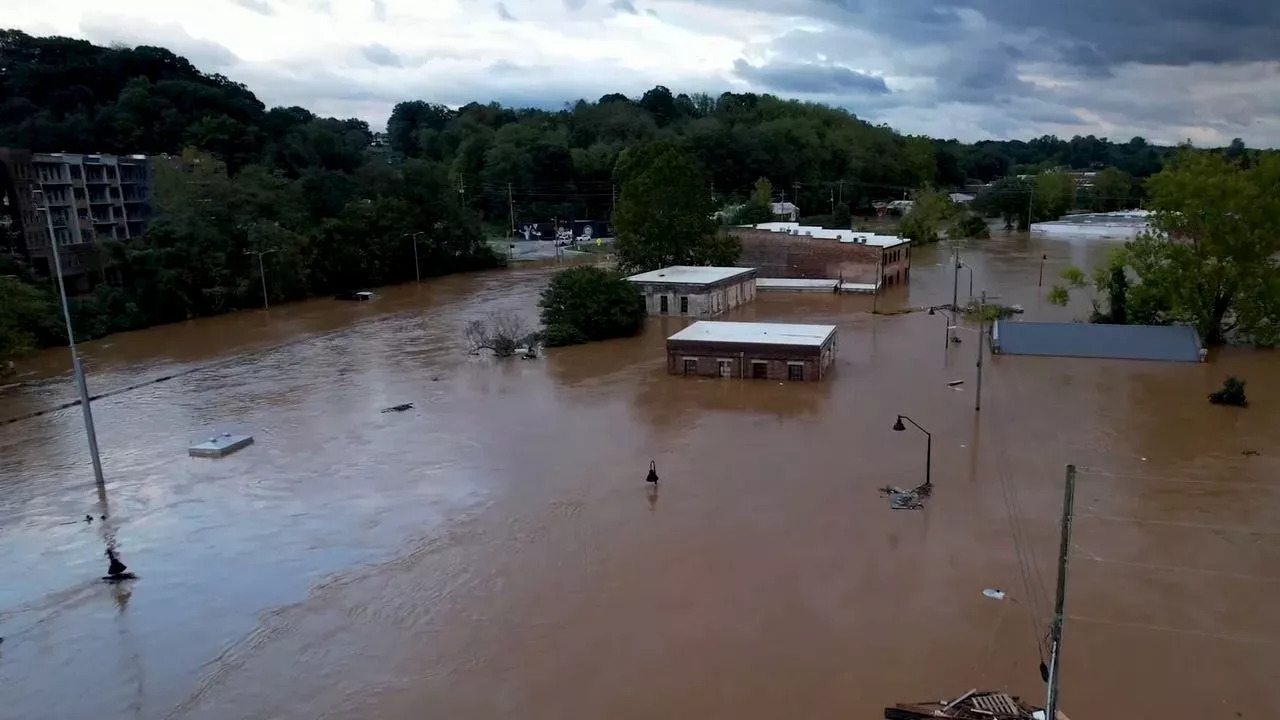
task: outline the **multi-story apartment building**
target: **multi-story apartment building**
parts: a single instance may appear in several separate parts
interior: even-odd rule
[[[26,256],[38,271],[52,273],[52,253],[49,241],[49,225],[40,208],[48,207],[64,276],[72,278],[103,268],[100,243],[105,240],[125,240],[142,236],[150,219],[151,173],[147,158],[141,155],[120,156],[58,153],[31,153],[25,150],[0,148],[0,216],[7,216],[11,237],[18,238],[14,250]]]

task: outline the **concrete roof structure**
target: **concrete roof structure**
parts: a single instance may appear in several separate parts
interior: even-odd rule
[[[760,344],[822,347],[836,330],[836,326],[832,325],[736,322],[698,321],[669,337],[668,341],[685,341],[707,343]]]
[[[1189,326],[1112,325],[1081,323],[1018,322],[998,321],[994,326],[992,338],[992,352],[1011,355],[1028,355],[1108,359],[1196,362],[1201,361],[1201,343],[1197,332]]]
[[[627,277],[628,281],[637,283],[658,284],[709,285],[752,274],[757,271],[753,268],[698,266],[672,266]]]
[[[846,243],[854,243],[882,247],[890,247],[911,242],[909,239],[895,236],[878,235],[874,233],[853,231],[835,228],[825,228],[818,226],[803,226],[796,222],[768,222],[745,227],[791,235],[808,236],[818,238],[835,240]]]

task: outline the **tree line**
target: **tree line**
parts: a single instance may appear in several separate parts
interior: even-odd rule
[[[299,107],[266,108],[247,88],[224,77],[203,73],[185,59],[159,47],[99,47],[85,41],[0,30],[0,144],[40,151],[142,153],[156,157],[152,223],[144,238],[101,245],[104,284],[74,304],[76,331],[87,336],[260,305],[263,300],[257,266],[262,258],[271,302],[413,278],[413,249],[417,245],[424,275],[496,265],[484,234],[503,235],[511,225],[554,218],[612,219],[628,230],[623,259],[638,268],[664,258],[709,262],[733,253],[701,221],[671,220],[660,238],[650,221],[660,201],[680,205],[683,219],[739,202],[759,213],[767,200],[794,200],[806,215],[870,213],[872,204],[927,186],[944,189],[1005,178],[979,204],[1013,223],[1057,213],[1066,195],[1059,167],[1100,170],[1089,207],[1103,208],[1145,192],[1142,180],[1160,171],[1176,151],[1136,138],[1119,143],[1089,136],[971,143],[904,135],[838,108],[751,93],[675,94],[660,85],[635,98],[611,94],[549,110],[471,103],[455,109],[417,99],[396,104],[388,120],[385,147],[359,119],[323,118]],[[5,281],[37,287],[19,303],[0,304],[0,332],[18,340],[0,340],[0,349],[59,342],[49,287],[2,252]],[[0,222],[0,246],[14,244],[11,227]],[[1073,192],[1069,204],[1079,206],[1083,195]],[[1235,142],[1226,154],[1245,152]]]

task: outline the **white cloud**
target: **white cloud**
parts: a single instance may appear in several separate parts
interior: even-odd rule
[[[1280,145],[1280,78],[1275,61],[1207,65],[1118,65],[1089,72],[1061,59],[1053,39],[1031,25],[1012,27],[954,0],[914,7],[911,0],[864,0],[858,4],[800,0],[278,0],[48,0],[5,8],[6,24],[36,34],[62,34],[98,42],[161,45],[189,58],[197,66],[247,84],[266,104],[302,105],[322,114],[360,117],[381,128],[396,101],[417,98],[452,104],[494,100],[549,106],[614,91],[635,95],[658,83],[677,91],[771,91],[763,84],[806,91],[802,98],[846,106],[862,117],[910,132],[965,139],[1092,133],[1123,139],[1139,133],[1154,141],[1244,139],[1252,144]],[[889,92],[871,95],[841,90],[836,80],[856,77],[882,78]]]

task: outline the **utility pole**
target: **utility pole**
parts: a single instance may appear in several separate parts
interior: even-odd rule
[[[57,248],[58,244],[54,228],[52,215],[47,195],[41,187],[38,191],[42,206],[38,210],[45,213],[54,268],[73,365],[73,372],[79,396],[97,489],[100,500],[105,507],[106,496],[105,483],[90,404],[90,400],[82,364],[75,342],[63,277]]]
[[[979,304],[979,324],[977,368],[977,381],[975,397],[975,412],[980,411],[983,366],[985,331],[985,314],[986,290],[981,293]]]
[[[514,209],[512,197],[512,188],[510,182],[507,185],[508,194],[509,216],[511,230],[511,234],[513,237],[515,233],[514,220]],[[416,250],[416,243],[415,245],[415,252]]]
[[[838,181],[839,198],[839,202],[843,202],[843,185],[845,181],[842,179]]]
[[[1050,632],[1050,661],[1048,670],[1046,712],[1046,718],[1056,718],[1059,697],[1058,686],[1060,671],[1060,651],[1062,639],[1067,572],[1069,563],[1076,469],[1074,465],[1067,465],[1063,512],[1061,523],[1061,532],[1054,614]]]
[[[834,191],[831,191],[830,195],[831,213],[834,217],[834,210],[836,201],[835,199],[835,195]]]
[[[1027,214],[1028,232],[1030,232],[1030,228],[1032,221],[1032,211],[1035,187],[1033,179],[1030,184],[1030,189],[1028,203]]]
[[[1043,273],[1045,261],[1047,260],[1047,254],[1042,253],[1042,258],[1040,264],[1039,270],[1039,274],[1038,287],[1042,287],[1043,283]]]
[[[794,196],[793,202],[797,207],[797,213],[796,211],[797,221],[799,218],[799,210],[798,206],[799,202],[799,191],[800,183],[797,181],[793,181],[793,198]]]
[[[616,184],[611,184],[611,205],[610,222],[616,209],[617,192]],[[714,187],[712,184],[711,189],[711,194],[714,199]]]
[[[276,247],[265,250],[245,250],[244,255],[257,255],[260,271],[260,276],[264,306],[264,310],[269,310],[269,303],[263,258],[264,254],[269,254],[277,251]]]
[[[958,297],[958,273],[960,266],[960,259],[958,250],[958,246],[953,245],[953,297],[952,308],[954,311],[957,307]]]
[[[422,231],[415,232],[402,234],[402,237],[411,237],[412,241],[415,269],[415,281],[420,283],[420,266],[418,254],[418,236],[425,233]]]

